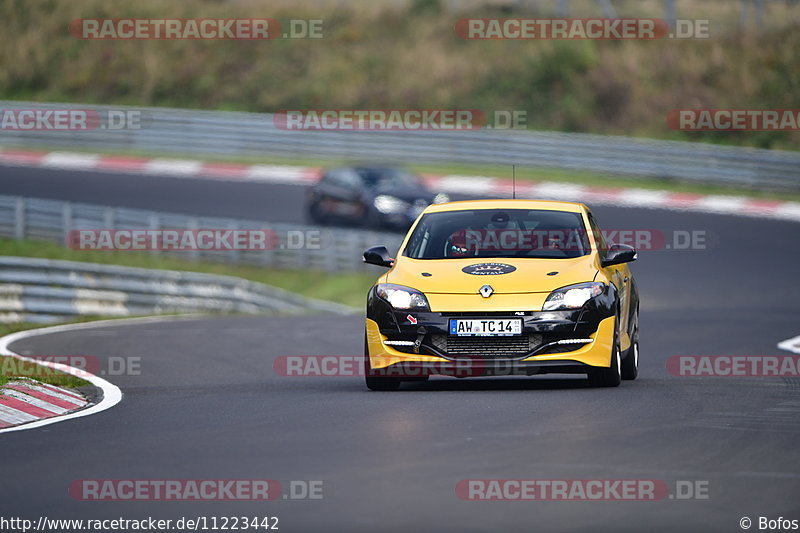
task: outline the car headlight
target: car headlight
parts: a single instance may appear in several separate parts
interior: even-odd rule
[[[391,284],[378,284],[376,291],[378,296],[386,301],[395,309],[425,311],[429,311],[429,304],[424,294],[417,290],[406,286]]]
[[[399,213],[404,212],[410,208],[410,204],[407,202],[396,197],[388,195],[379,195],[374,199],[373,203],[376,209],[380,212],[386,214]]]
[[[589,300],[603,293],[606,287],[605,283],[595,282],[589,282],[569,286],[558,289],[552,292],[547,298],[543,306],[543,311],[550,311],[566,309],[576,309],[580,308]]]
[[[434,196],[433,203],[436,204],[446,203],[450,201],[450,199],[448,195],[444,193],[439,193]]]

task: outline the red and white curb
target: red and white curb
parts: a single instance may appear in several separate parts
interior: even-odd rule
[[[83,370],[60,363],[39,359],[28,358],[11,351],[8,346],[15,342],[23,339],[37,336],[102,326],[107,322],[119,323],[120,321],[112,320],[92,323],[69,324],[16,332],[0,338],[0,355],[13,357],[20,360],[54,369],[86,380],[100,390],[100,400],[92,405],[74,392],[26,380],[19,380],[6,384],[0,391],[0,434],[36,428],[63,421],[96,414],[112,407],[121,401],[122,393],[119,388],[106,380]],[[83,401],[81,405],[74,403],[79,399]],[[144,319],[132,319],[140,321]]]
[[[100,377],[78,368],[71,367],[67,365],[46,360],[28,358],[11,351],[8,346],[20,340],[37,336],[87,329],[110,327],[132,324],[142,324],[178,320],[190,320],[202,315],[189,314],[180,316],[160,316],[114,319],[102,320],[83,323],[67,324],[22,331],[10,334],[0,338],[0,355],[13,357],[23,361],[37,364],[79,377],[89,382],[100,390],[99,401],[78,410],[73,410],[59,415],[39,419],[10,427],[0,428],[0,434],[16,431],[32,429],[64,421],[96,414],[111,408],[120,403],[123,397],[122,391],[115,385]]]
[[[280,165],[253,165],[164,158],[148,158],[80,153],[59,151],[49,152],[22,150],[0,149],[0,164],[4,165],[49,168],[65,170],[77,170],[179,177],[306,184],[316,182],[319,178],[320,168]]]
[[[792,202],[726,195],[704,195],[647,189],[625,188],[607,188],[558,182],[522,182],[518,180],[516,186],[516,197],[558,200],[579,202],[591,205],[610,205],[624,207],[655,208],[679,211],[685,211],[779,219],[800,222],[800,202]],[[511,197],[514,187],[511,180],[488,177],[462,176],[446,176],[436,177],[428,176],[428,183],[433,188],[447,192],[504,197]]]
[[[160,158],[144,158],[57,151],[52,152],[0,149],[0,165],[52,168],[56,169],[110,172],[192,178],[281,183],[304,185],[315,183],[321,175],[321,168],[284,165],[254,165]],[[534,182],[517,180],[516,197],[572,201],[595,205],[610,205],[626,207],[652,208],[786,220],[800,222],[800,202],[763,199],[740,196],[695,194],[636,188],[608,188],[559,182]],[[425,180],[432,189],[448,193],[464,193],[482,196],[511,197],[513,188],[511,180],[485,176],[425,175]]]
[[[81,395],[71,390],[26,379],[8,382],[0,390],[0,428],[6,428],[66,414],[88,406],[88,400]]]

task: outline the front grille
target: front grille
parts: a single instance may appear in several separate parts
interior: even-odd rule
[[[520,336],[498,337],[461,337],[445,335],[431,335],[431,345],[445,355],[452,358],[482,358],[486,359],[522,357],[534,350],[542,344],[542,336],[537,334],[529,334]]]

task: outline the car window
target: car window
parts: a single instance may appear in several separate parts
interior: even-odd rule
[[[588,241],[585,227],[580,213],[545,210],[503,209],[482,209],[478,210],[463,210],[424,214],[409,239],[403,255],[416,259],[481,258],[508,258],[517,257],[540,258],[573,258],[588,254],[591,248]]]
[[[364,186],[371,189],[382,190],[405,187],[414,187],[419,185],[419,178],[412,173],[404,169],[392,168],[359,168],[357,171],[363,182]]]
[[[324,179],[325,183],[341,187],[352,189],[356,189],[360,188],[362,184],[359,175],[351,169],[335,169],[327,172]]]
[[[587,214],[591,230],[593,234],[598,247],[598,252],[603,259],[608,251],[609,244],[606,240],[601,229],[600,228],[591,212]]]

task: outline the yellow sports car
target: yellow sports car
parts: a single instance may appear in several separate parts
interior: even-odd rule
[[[365,251],[364,262],[390,268],[370,290],[367,302],[365,340],[365,374],[369,390],[396,390],[403,381],[425,380],[431,375],[448,375],[457,377],[562,373],[585,373],[593,386],[617,387],[622,379],[635,379],[638,372],[638,292],[627,263],[636,260],[636,251],[630,246],[607,243],[588,207],[577,203],[524,200],[478,200],[431,205],[419,216],[405,238],[395,260],[382,245]]]

